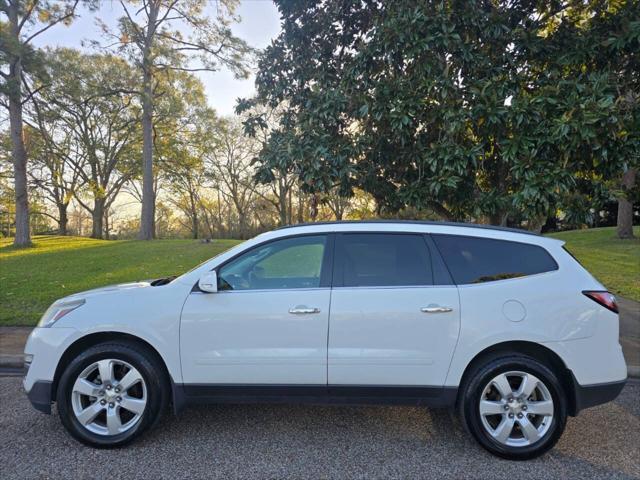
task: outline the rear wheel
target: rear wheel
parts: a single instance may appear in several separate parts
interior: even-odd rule
[[[92,347],[80,355],[67,366],[60,380],[57,392],[58,411],[63,424],[75,438],[86,444],[97,447],[113,447],[123,445],[132,441],[155,423],[167,402],[168,393],[166,389],[160,367],[152,354],[143,348],[124,343],[105,343]]]
[[[554,446],[563,432],[566,422],[566,398],[562,387],[555,374],[547,366],[532,358],[519,355],[496,358],[487,364],[476,369],[468,378],[463,387],[460,405],[461,415],[466,427],[484,448],[496,455],[515,460],[534,458],[544,453]]]

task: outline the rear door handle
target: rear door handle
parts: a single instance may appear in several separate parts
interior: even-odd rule
[[[292,314],[296,315],[307,314],[315,314],[320,312],[319,308],[312,307],[314,308],[303,306],[296,306],[296,307],[289,309],[289,313]]]
[[[428,313],[445,313],[450,312],[453,310],[451,307],[441,306],[433,304],[429,305],[429,306],[421,308],[421,312]]]

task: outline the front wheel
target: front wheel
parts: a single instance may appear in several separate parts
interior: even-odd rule
[[[494,454],[508,459],[521,460],[533,458],[543,454],[555,445],[565,428],[567,404],[563,389],[555,374],[547,366],[532,358],[519,355],[513,355],[495,359],[474,371],[463,386],[460,408],[462,419],[467,429],[485,449]]]
[[[167,394],[159,366],[151,354],[144,349],[125,343],[104,343],[89,348],[70,363],[62,374],[57,391],[57,402],[59,415],[63,424],[73,437],[86,444],[96,447],[114,447],[123,445],[132,441],[155,423],[167,402]]]

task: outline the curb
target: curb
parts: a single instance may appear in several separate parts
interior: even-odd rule
[[[0,377],[20,377],[24,376],[25,372],[24,367],[24,355],[14,355],[0,354]]]
[[[9,369],[22,369],[24,366],[24,355],[12,355],[0,354],[0,370]]]

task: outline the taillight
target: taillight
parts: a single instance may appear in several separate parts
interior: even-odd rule
[[[617,305],[615,296],[607,291],[582,291],[583,294],[614,313],[619,313],[618,307]]]

